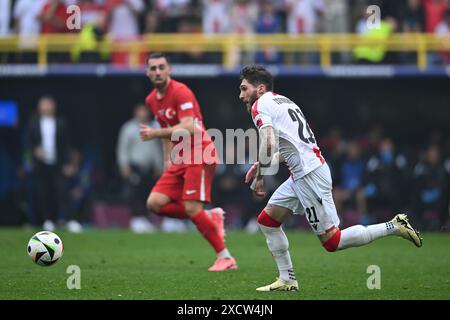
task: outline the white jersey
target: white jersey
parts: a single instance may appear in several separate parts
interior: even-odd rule
[[[300,108],[291,100],[281,95],[276,94],[272,92],[267,92],[258,99],[253,105],[251,109],[251,113],[255,126],[261,130],[263,128],[267,126],[272,126],[279,140],[279,152],[285,160],[294,180],[298,180],[323,164],[325,161],[321,154],[316,142],[315,138]]]

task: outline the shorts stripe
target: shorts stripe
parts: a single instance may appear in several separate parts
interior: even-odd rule
[[[202,169],[201,178],[200,195],[200,201],[205,201],[205,171],[206,170]]]

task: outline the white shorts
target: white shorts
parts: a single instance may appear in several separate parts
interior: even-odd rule
[[[289,178],[281,185],[277,189],[269,199],[268,204],[283,207],[291,210],[295,214],[304,214],[314,233],[318,235],[324,234],[326,231],[334,226],[338,227],[340,222],[332,196],[332,182],[330,170],[326,163],[296,181]]]

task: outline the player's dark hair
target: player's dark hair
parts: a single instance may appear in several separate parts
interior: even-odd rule
[[[49,94],[46,94],[42,95],[39,99],[39,101],[47,100],[51,100],[52,101],[56,104],[55,98],[51,95]]]
[[[165,58],[168,64],[170,64],[170,60],[168,56],[165,53],[161,52],[153,52],[149,54],[147,58],[147,64],[150,59],[152,59]]]
[[[244,79],[254,86],[257,86],[263,83],[266,87],[267,91],[273,91],[273,78],[272,74],[268,71],[261,65],[250,65],[245,67],[241,71],[240,77],[240,81],[244,80]]]

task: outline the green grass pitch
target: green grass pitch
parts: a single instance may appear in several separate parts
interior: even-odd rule
[[[450,299],[450,234],[424,234],[424,246],[418,249],[409,242],[396,237],[384,238],[364,247],[350,249],[334,253],[326,252],[312,233],[296,232],[287,232],[291,253],[300,287],[300,292],[287,292],[257,293],[254,288],[272,282],[277,275],[276,265],[267,249],[264,237],[260,234],[251,235],[240,232],[229,232],[227,242],[231,252],[238,259],[239,271],[212,273],[206,270],[214,262],[214,252],[197,232],[182,234],[164,234],[136,235],[126,231],[115,230],[101,231],[87,231],[78,235],[57,231],[65,246],[64,255],[60,261],[51,267],[42,267],[34,264],[26,253],[27,240],[38,230],[0,229],[0,299],[162,299],[166,300],[225,299],[284,299]],[[69,265],[78,265],[81,270],[81,290],[67,290],[66,282],[70,274],[66,273]],[[372,275],[366,272],[370,265],[379,265],[381,273],[381,289],[368,290],[367,279]]]

